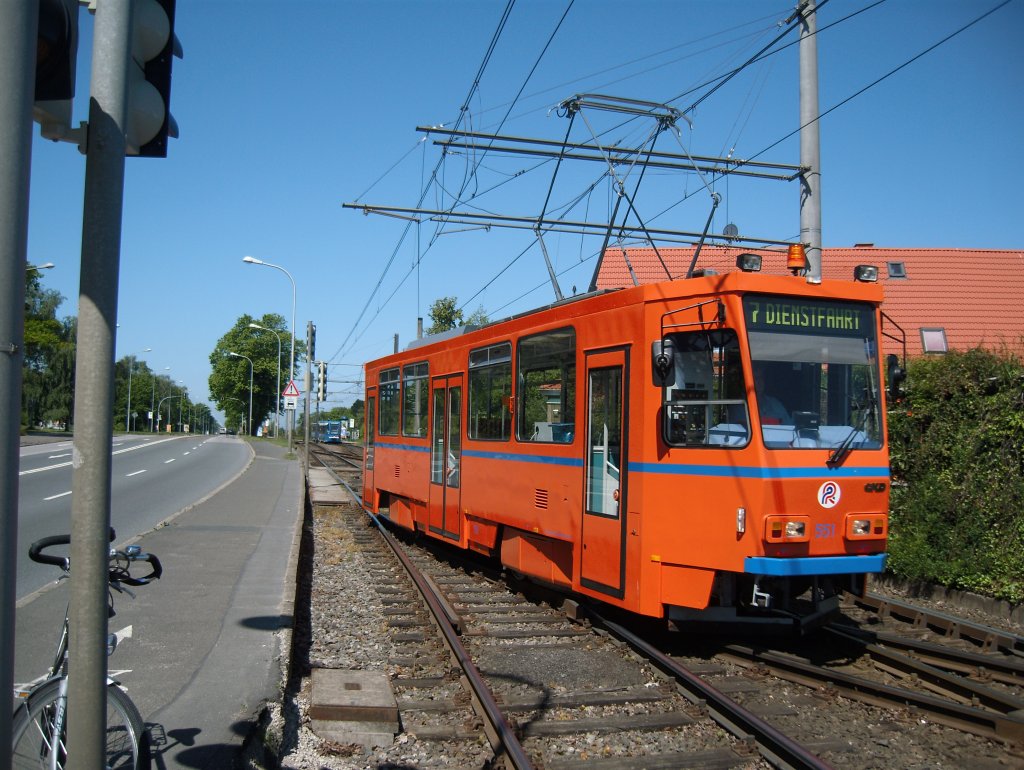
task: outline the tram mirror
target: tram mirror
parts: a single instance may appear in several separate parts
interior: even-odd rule
[[[906,378],[906,370],[899,365],[899,359],[897,355],[891,353],[887,355],[887,369],[889,388],[889,397],[891,401],[897,401],[902,395],[900,385]]]
[[[654,384],[660,387],[670,387],[675,383],[674,346],[672,339],[667,338],[652,342],[652,367]]]

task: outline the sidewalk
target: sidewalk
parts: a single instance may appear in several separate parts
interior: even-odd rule
[[[263,702],[278,698],[282,660],[292,624],[292,603],[305,494],[300,461],[284,459],[286,448],[254,440],[255,458],[241,476],[217,493],[171,520],[166,526],[143,537],[140,546],[161,556],[165,570],[159,592],[139,592],[138,609],[145,611],[144,638],[161,644],[159,651],[148,650],[140,672],[154,681],[143,682],[133,673],[131,691],[147,723],[161,725],[153,737],[166,736],[166,742],[153,746],[156,768],[230,768]]]

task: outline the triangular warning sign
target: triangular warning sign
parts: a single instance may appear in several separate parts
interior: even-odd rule
[[[293,380],[288,383],[282,394],[283,397],[297,397],[301,395],[295,384]]]

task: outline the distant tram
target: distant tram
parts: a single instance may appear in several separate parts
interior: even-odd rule
[[[348,438],[347,422],[343,420],[330,420],[320,422],[320,439],[321,443],[332,443],[337,444]]]
[[[494,557],[518,574],[640,614],[682,621],[811,622],[833,611],[843,588],[862,589],[865,575],[883,570],[888,527],[889,467],[880,345],[882,289],[874,282],[825,280],[815,285],[795,277],[750,272],[752,255],[740,255],[738,271],[587,294],[500,322],[416,341],[406,351],[366,363],[364,506],[401,527]],[[892,381],[901,373],[894,360],[888,361]]]

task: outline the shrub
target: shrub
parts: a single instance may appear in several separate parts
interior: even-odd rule
[[[889,413],[892,483],[889,569],[902,578],[934,582],[1019,603],[1024,601],[1024,365],[1015,354],[978,350],[917,359],[908,364],[908,398]]]

